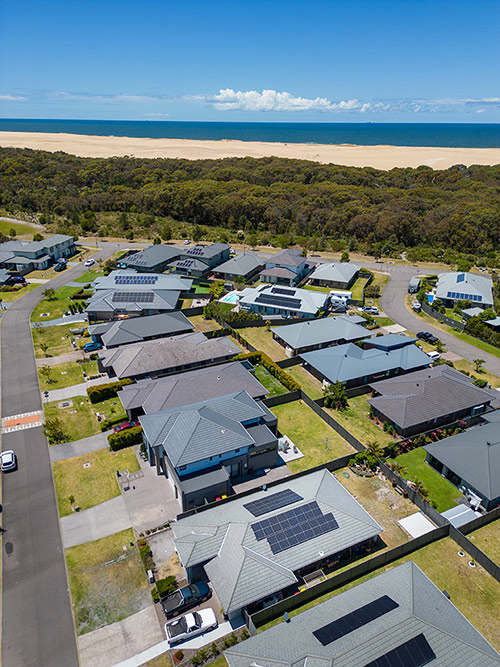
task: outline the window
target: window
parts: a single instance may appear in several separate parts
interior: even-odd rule
[[[186,465],[183,465],[182,467],[181,465],[179,469],[182,470],[186,470]]]
[[[240,448],[234,450],[236,454],[237,453],[240,451]]]

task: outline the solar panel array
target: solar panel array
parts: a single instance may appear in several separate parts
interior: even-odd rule
[[[315,500],[306,504],[250,525],[258,542],[266,538],[273,554],[277,554],[288,549],[308,541],[314,538],[332,531],[339,527],[332,513],[324,514]]]
[[[462,282],[465,280],[465,275],[466,274],[462,273],[458,275],[456,281],[457,283]]]
[[[146,260],[141,258],[139,253],[138,255],[133,255],[128,258],[128,263],[134,263],[137,265],[146,265]]]
[[[205,250],[204,246],[196,246],[187,250],[187,254],[191,255],[195,255],[199,256],[204,255]]]
[[[437,657],[425,637],[422,633],[366,665],[365,667],[423,667],[433,661]]]
[[[148,275],[129,275],[127,276],[115,276],[115,284],[120,285],[152,285],[156,283],[158,279],[158,276]]]
[[[253,516],[258,517],[262,515],[276,510],[304,499],[300,495],[289,489],[284,490],[243,505]]]
[[[295,296],[295,290],[288,289],[276,287],[275,286],[272,290],[273,294],[279,294],[289,296]]]
[[[150,292],[115,292],[112,297],[112,303],[126,303],[130,302],[137,303],[152,303],[154,299],[154,293]]]
[[[175,263],[175,266],[181,268],[187,268],[193,265],[194,261],[195,260],[190,259],[186,259],[186,260],[179,261]]]
[[[280,296],[274,296],[270,294],[260,294],[255,300],[256,303],[262,303],[272,305],[283,308],[290,309],[300,309],[301,304],[301,300],[299,299],[288,298]]]
[[[324,646],[326,646],[340,638],[346,635],[389,612],[399,607],[397,603],[388,596],[385,595],[330,623],[316,630],[312,633],[317,640]]]

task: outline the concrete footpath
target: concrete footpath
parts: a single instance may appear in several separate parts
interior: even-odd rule
[[[59,389],[55,389],[48,392],[48,396],[45,400],[50,401],[48,402],[70,399],[77,396],[87,396],[87,389],[88,387],[100,384],[105,384],[111,382],[108,376],[101,377],[68,387]]]
[[[74,546],[103,538],[131,527],[131,522],[123,496],[122,495],[83,511],[74,513],[61,518],[62,541],[65,549]]]
[[[109,430],[104,432],[85,438],[76,441],[64,443],[57,445],[50,446],[49,453],[51,462],[59,461],[90,453],[108,447],[107,436],[113,431]]]

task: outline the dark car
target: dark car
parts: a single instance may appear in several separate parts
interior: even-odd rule
[[[170,618],[188,609],[196,606],[207,600],[211,597],[211,590],[205,582],[197,582],[184,587],[175,591],[161,600],[161,604],[166,617]]]
[[[435,344],[438,340],[438,338],[429,332],[421,332],[417,333],[417,338],[431,344]]]
[[[129,421],[120,424],[114,427],[113,430],[114,433],[118,433],[124,430],[140,426],[140,423],[137,421]]]

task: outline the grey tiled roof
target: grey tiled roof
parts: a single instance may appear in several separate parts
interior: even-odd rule
[[[145,270],[143,269],[153,268],[161,264],[170,262],[172,261],[181,254],[182,248],[160,244],[150,246],[144,250],[133,254],[119,262],[128,266],[138,267],[136,268]]]
[[[294,280],[296,278],[296,274],[288,268],[282,267],[274,267],[261,271],[260,276],[263,277],[274,277]]]
[[[500,416],[500,410],[490,413],[492,419],[483,425],[437,442],[427,445],[423,448],[439,461],[445,465],[488,499],[493,500],[500,496],[500,430],[499,426]]]
[[[203,368],[174,375],[156,380],[142,380],[136,383],[124,387],[118,394],[125,410],[142,408],[145,414],[157,412],[241,390],[245,391],[252,397],[264,397],[267,393],[267,389],[256,379],[254,375],[244,368],[240,362],[236,361],[211,367]]]
[[[399,349],[388,351],[380,350],[375,348],[363,350],[353,343],[348,343],[338,346],[304,353],[300,355],[302,359],[316,369],[329,381],[333,383],[339,381],[344,382],[398,368],[405,370],[411,370],[430,365],[431,361],[427,355],[415,345],[409,345]]]
[[[142,291],[152,295],[151,301],[145,302],[141,300],[137,301],[132,300],[115,302],[113,298],[115,294],[128,292],[125,286],[120,289],[97,290],[94,295],[89,301],[85,309],[86,313],[113,313],[116,311],[137,312],[141,312],[145,310],[163,310],[167,311],[175,309],[179,299],[180,291],[146,288],[143,287]]]
[[[179,332],[187,332],[195,327],[181,311],[169,313],[162,313],[150,316],[134,317],[123,320],[109,322],[89,326],[89,333],[101,335],[103,343],[106,347],[110,347],[138,342],[148,338],[173,335]]]
[[[200,332],[195,332],[166,338],[114,348],[100,353],[101,362],[104,368],[112,367],[118,378],[131,377],[138,375],[152,374],[173,368],[196,363],[208,362],[209,363],[237,355],[242,351],[227,337],[208,339]]]
[[[256,255],[249,253],[236,256],[225,262],[216,268],[216,272],[227,274],[244,276],[248,273],[256,270],[260,267],[263,266],[264,260],[259,259]]]
[[[182,269],[191,270],[189,271],[205,272],[209,270],[210,268],[208,264],[199,259],[192,257],[188,259],[185,257],[181,257],[181,258],[168,264],[168,268]],[[186,261],[190,265],[186,267]]]
[[[474,302],[478,302],[473,297],[480,296],[479,302],[488,305],[493,304],[492,280],[473,273],[452,272],[439,274],[436,292],[436,298],[446,299],[449,298],[464,298],[462,297],[450,297],[448,293],[461,294],[465,295],[466,299],[471,298]]]
[[[273,264],[277,266],[291,266],[298,267],[302,265],[307,259],[301,255],[302,251],[298,249],[284,249],[268,258],[266,261],[266,264]]]
[[[472,408],[492,401],[499,397],[498,392],[481,389],[473,384],[473,379],[446,365],[441,365],[402,376],[372,383],[371,388],[380,395],[368,400],[370,404],[390,420],[402,428],[413,426],[459,411]]]
[[[376,576],[291,618],[287,624],[283,622],[225,651],[229,667],[310,667],[311,663],[317,667],[363,667],[423,632],[436,657],[429,663],[438,667],[499,667],[500,656],[453,604],[414,563],[410,561]],[[399,606],[324,646],[312,633],[328,623],[336,620],[385,595],[390,597]]]
[[[339,316],[316,319],[305,322],[272,328],[271,331],[277,336],[283,340],[293,349],[304,347],[311,345],[332,342],[339,340],[346,340],[348,341],[359,340],[365,337],[367,332],[365,328],[353,322],[351,317],[347,316]]]
[[[202,260],[205,259],[209,260],[218,254],[229,250],[229,245],[225,243],[215,242],[214,243],[207,245],[198,244],[193,246],[186,246],[181,249],[181,255],[187,258],[192,258],[194,257]]]
[[[242,498],[236,498],[220,506],[194,514],[172,524],[176,549],[182,562],[185,567],[206,563],[205,570],[226,612],[235,611],[253,602],[269,595],[296,581],[294,572],[310,564],[378,535],[383,530],[377,523],[327,470],[320,470],[279,484],[266,491],[258,491]],[[251,524],[313,500],[316,501],[324,513],[332,512],[339,525],[337,529],[273,555],[267,540],[256,540]],[[302,500],[287,507],[255,518],[243,505],[284,489],[291,489],[301,496]]]
[[[310,280],[323,280],[348,284],[360,270],[360,267],[354,264],[347,262],[343,263],[337,262],[324,264],[319,265],[310,276]]]

